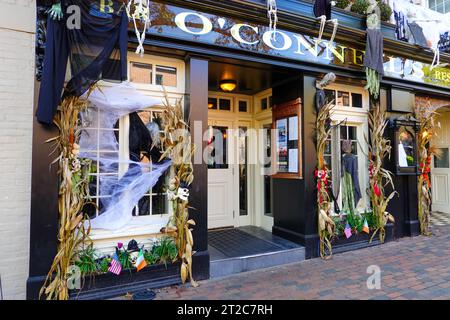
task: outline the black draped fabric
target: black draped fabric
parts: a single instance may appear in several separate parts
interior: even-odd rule
[[[331,0],[316,0],[313,7],[314,13],[315,16],[318,17],[325,15],[328,21],[329,20],[331,19]]]
[[[383,36],[380,30],[376,29],[367,29],[366,49],[363,63],[365,67],[372,69],[377,71],[380,76],[384,75],[383,60]]]
[[[127,34],[128,18],[123,3],[119,0],[114,0],[103,2],[99,0],[63,0],[61,5],[64,16],[62,20],[58,21],[48,18],[43,71],[37,111],[36,115],[39,122],[50,124],[61,100],[61,96],[80,96],[86,92],[92,84],[101,79],[120,81],[127,80]],[[76,11],[69,10],[75,5],[80,9],[80,28],[73,27]],[[70,64],[71,77],[63,91],[65,74],[68,60]]]

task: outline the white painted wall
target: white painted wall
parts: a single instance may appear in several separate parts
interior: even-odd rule
[[[3,294],[3,299],[25,299],[26,289],[26,281],[28,276],[30,207],[31,171],[32,129],[34,86],[35,4],[35,0],[0,0],[0,150],[0,242],[3,248],[0,260],[0,272]]]

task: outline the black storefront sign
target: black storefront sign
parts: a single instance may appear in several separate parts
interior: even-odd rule
[[[260,25],[229,17],[221,17],[211,14],[151,1],[151,27],[147,30],[149,34],[197,43],[247,51],[274,57],[345,68],[357,71],[363,71],[364,50],[359,49],[342,43],[330,42],[326,40],[317,41],[314,37],[279,29],[270,31],[267,25]],[[425,63],[406,58],[384,55],[384,68],[385,76],[393,78],[435,85],[441,87],[450,88],[450,68],[440,67],[430,70],[430,65]]]

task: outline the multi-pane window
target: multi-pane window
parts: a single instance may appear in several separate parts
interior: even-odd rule
[[[361,93],[358,93],[339,90],[332,90],[326,89],[325,92],[326,98],[328,102],[334,101],[334,104],[339,107],[345,107],[362,108],[363,106],[363,97]]]
[[[167,203],[168,203],[167,196],[167,191],[165,187],[165,183],[167,179],[167,174],[160,177],[160,178],[153,188],[148,191],[139,201],[138,205],[136,205],[133,211],[133,215],[138,216],[167,214],[168,210]],[[161,111],[156,111],[149,109],[138,112],[138,114],[144,124],[147,126],[152,122],[161,123]],[[141,153],[141,162],[151,162],[148,157]]]
[[[438,12],[446,14],[446,13],[450,12],[450,0],[428,0],[429,8]]]
[[[90,112],[95,117],[83,116],[83,131],[89,138],[91,142],[90,146],[97,146],[91,150],[80,150],[85,154],[93,153],[93,158],[98,159],[92,162],[91,169],[89,176],[89,196],[92,203],[88,204],[85,209],[88,215],[93,218],[101,214],[103,208],[103,204],[111,198],[112,188],[105,188],[107,184],[112,185],[119,180],[128,170],[130,163],[129,151],[125,147],[128,143],[130,139],[137,138],[129,136],[128,116],[123,117],[117,121],[113,128],[106,128],[102,127],[101,114],[102,110],[97,112]],[[167,177],[163,175],[154,187],[147,192],[139,201],[132,211],[133,216],[159,215],[168,213],[167,198],[167,194],[165,188],[165,184]],[[151,109],[138,112],[139,117],[146,126],[151,122],[160,122],[160,110],[156,111]],[[115,159],[115,165],[109,166],[107,172],[104,171],[99,159],[104,159],[106,158]],[[148,156],[142,153],[139,156],[141,162],[151,162]]]
[[[92,161],[91,168],[89,175],[89,185],[90,203],[85,208],[86,213],[92,218],[96,217],[103,208],[103,202],[108,201],[111,197],[111,191],[104,187],[106,180],[118,180],[120,175],[124,168],[118,165],[110,167],[105,171],[101,165],[99,159],[106,158],[119,159],[119,149],[112,143],[108,143],[116,139],[119,143],[119,120],[114,128],[107,128],[102,125],[102,110],[88,111],[83,114],[82,129],[82,134],[90,141],[85,145],[89,145],[89,149],[84,149],[80,150],[86,157],[97,160]]]
[[[226,98],[224,98],[208,97],[208,109],[212,110],[231,111],[232,111],[232,99]]]
[[[144,84],[151,84],[161,85],[169,87],[177,87],[177,68],[175,67],[163,65],[153,64],[142,62],[130,61],[130,81],[135,83]]]

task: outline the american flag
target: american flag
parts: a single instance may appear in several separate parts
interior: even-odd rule
[[[110,265],[108,269],[111,272],[117,275],[118,275],[121,273],[122,267],[116,253],[115,253],[112,258],[111,264]]]

